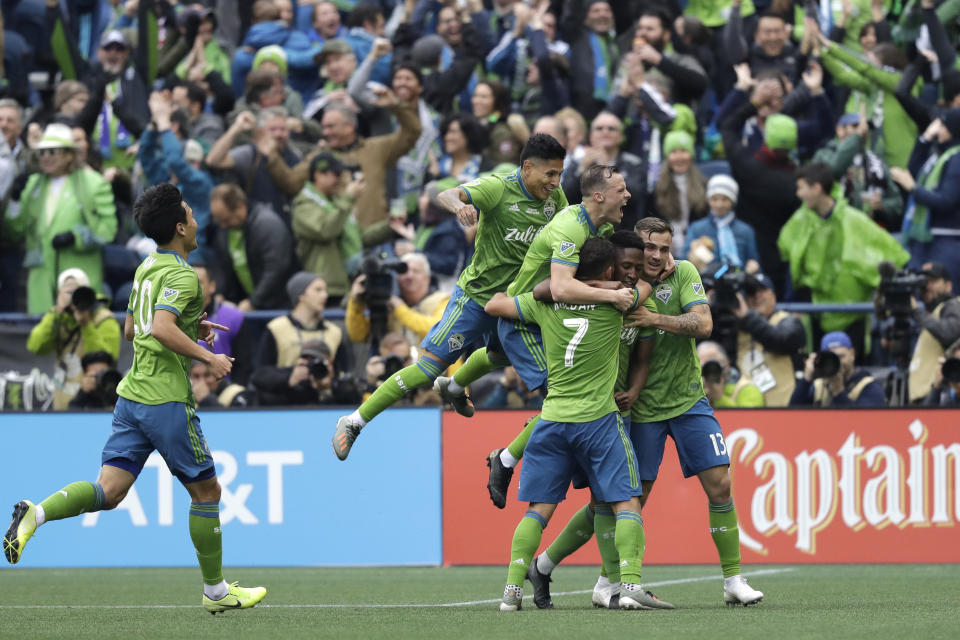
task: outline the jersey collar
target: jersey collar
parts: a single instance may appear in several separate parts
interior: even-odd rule
[[[518,183],[524,195],[530,200],[538,200],[532,196],[527,190],[522,179],[520,167],[516,171],[516,175]]]
[[[598,235],[598,231],[588,213],[584,205],[581,202],[580,206],[580,210],[588,225],[590,230],[593,235]]]
[[[173,250],[165,249],[161,249],[157,248],[155,252],[162,254],[169,254],[174,256],[178,261],[186,266],[187,264],[179,253]]]

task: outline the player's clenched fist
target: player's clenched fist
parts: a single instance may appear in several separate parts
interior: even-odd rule
[[[634,304],[634,288],[621,288],[612,292],[613,296],[612,303],[620,312],[627,312]]]
[[[224,378],[231,372],[234,359],[223,354],[214,354],[210,362],[209,362],[212,372],[218,380]]]
[[[462,226],[468,227],[477,223],[478,217],[478,211],[475,206],[467,204],[459,208],[456,212],[457,219]]]

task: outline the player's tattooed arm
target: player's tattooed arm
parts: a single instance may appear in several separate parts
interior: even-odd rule
[[[692,307],[686,313],[676,316],[657,314],[650,314],[655,316],[652,326],[672,334],[700,339],[706,339],[712,334],[713,328],[712,316],[708,304],[701,303]]]

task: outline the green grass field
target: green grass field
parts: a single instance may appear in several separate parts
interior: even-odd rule
[[[614,638],[626,632],[644,637],[755,638],[937,638],[956,637],[960,608],[960,565],[807,565],[748,568],[745,572],[752,585],[765,592],[765,602],[753,608],[726,608],[722,602],[721,583],[716,566],[648,566],[644,579],[657,594],[679,606],[675,611],[612,611],[592,609],[590,598],[597,570],[584,567],[559,567],[553,576],[554,610],[539,612],[527,598],[520,613],[500,613],[497,608],[507,570],[495,567],[422,568],[336,568],[230,569],[226,578],[250,585],[262,584],[270,590],[263,604],[252,610],[212,616],[200,609],[199,571],[195,569],[130,569],[86,570],[0,569],[0,638],[137,638],[141,637],[296,638],[530,638]]]

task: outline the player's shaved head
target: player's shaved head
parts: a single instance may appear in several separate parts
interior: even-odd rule
[[[614,265],[616,254],[615,247],[608,239],[593,237],[585,241],[580,251],[580,262],[575,277],[580,280],[603,279],[606,275],[607,270]]]

